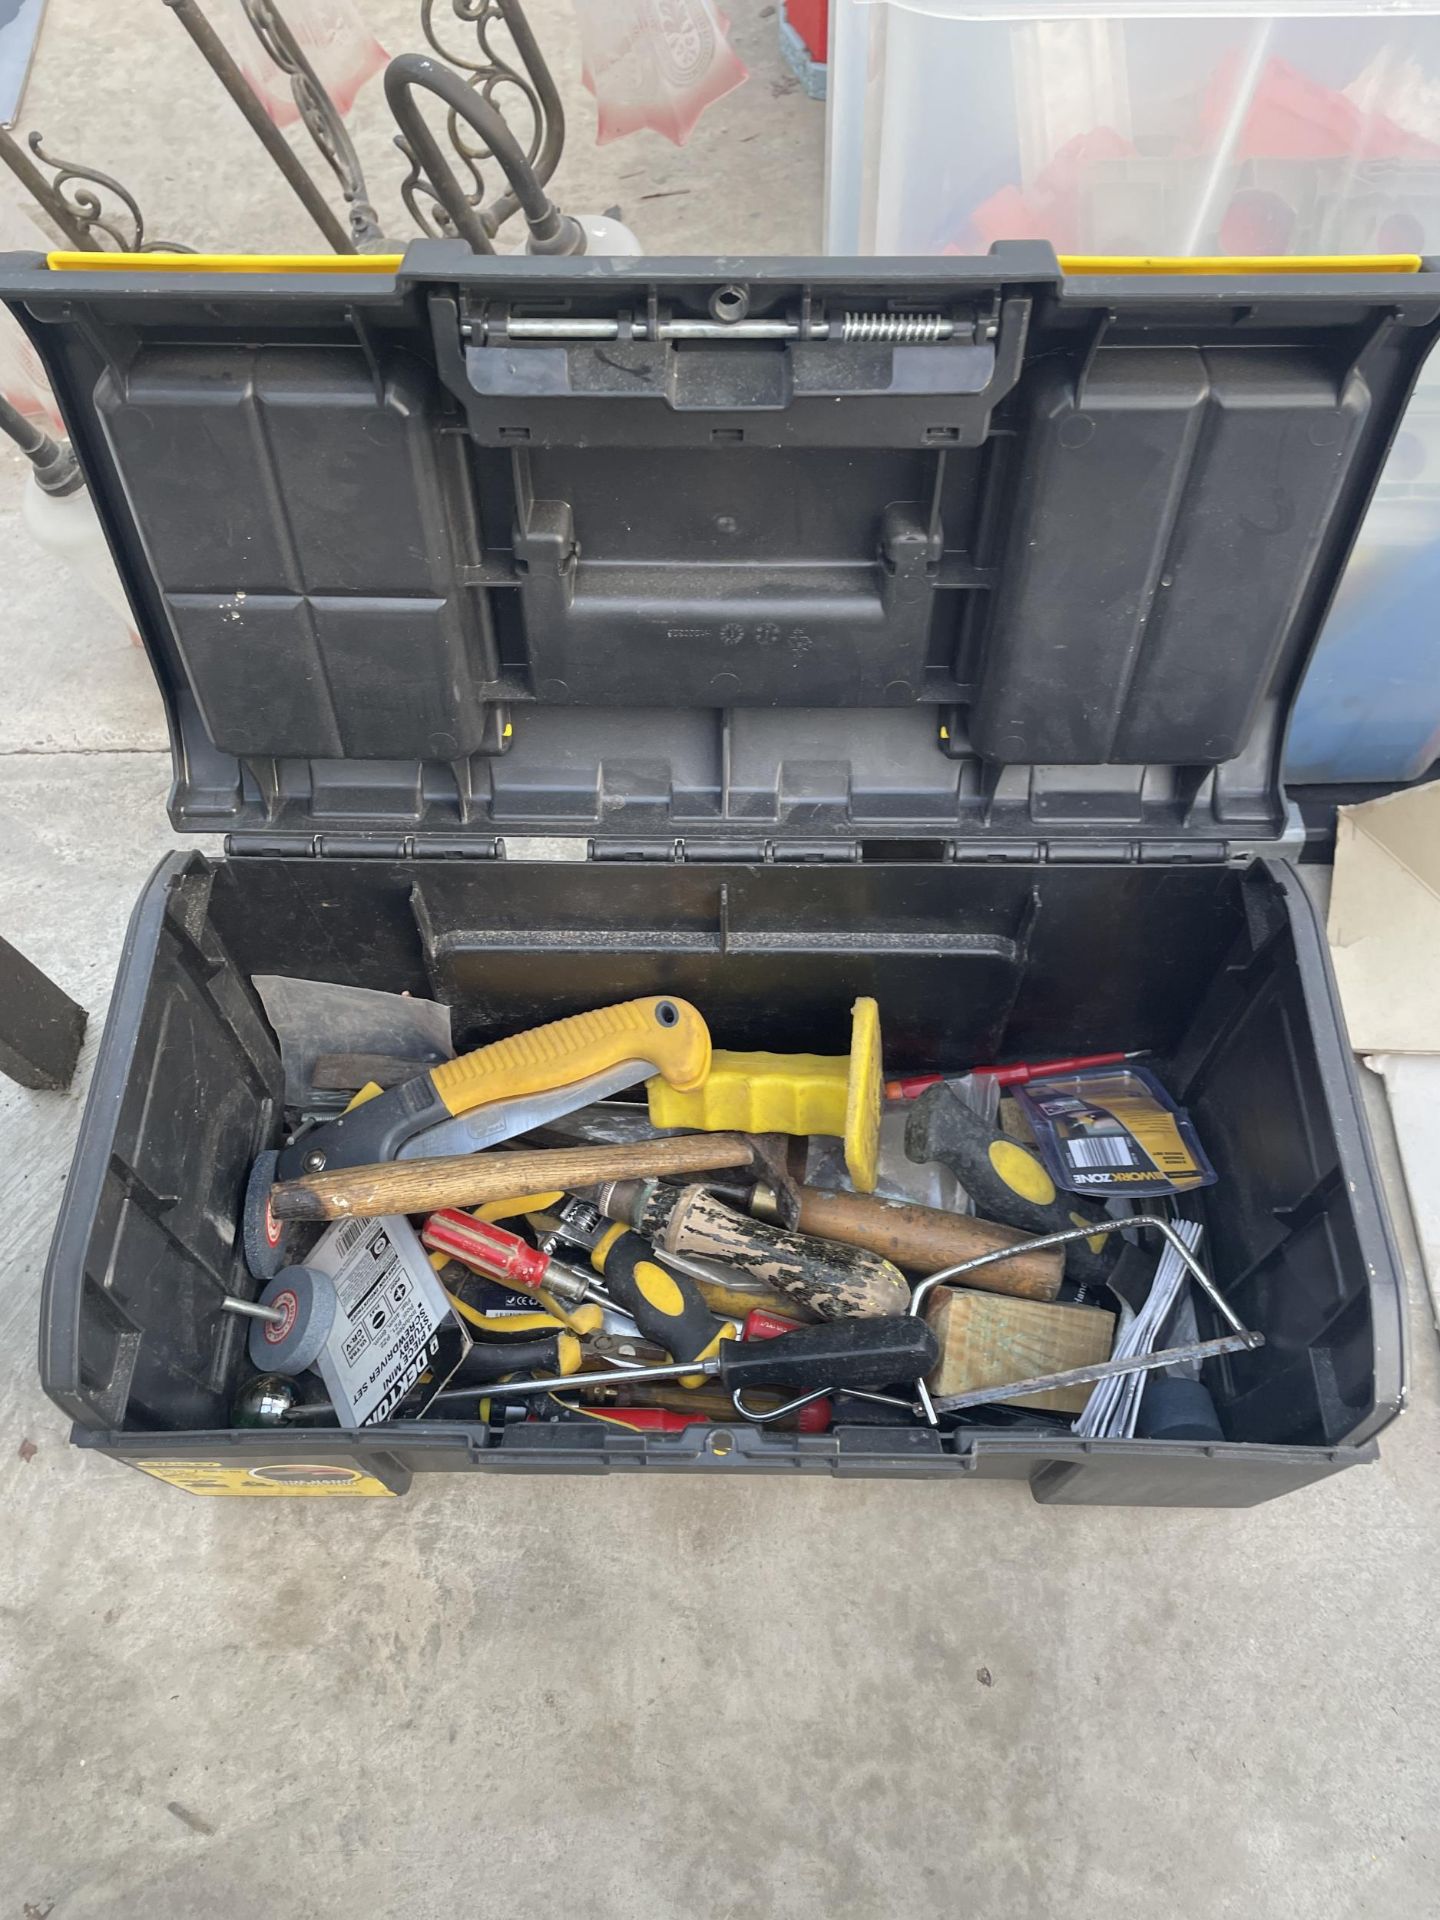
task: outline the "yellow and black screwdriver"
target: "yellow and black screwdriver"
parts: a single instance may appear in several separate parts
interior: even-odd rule
[[[712,1311],[695,1276],[668,1255],[658,1256],[652,1241],[626,1224],[612,1219],[590,1201],[573,1194],[559,1194],[552,1203],[527,1215],[545,1253],[554,1253],[558,1244],[566,1242],[584,1251],[616,1301],[635,1318],[640,1331],[678,1359],[711,1357],[721,1337],[734,1336],[736,1322]],[[646,1318],[627,1302],[636,1298]]]
[[[591,1264],[606,1283],[604,1295],[575,1269],[497,1225],[453,1208],[433,1213],[422,1231],[422,1241],[432,1251],[442,1252],[481,1273],[529,1291],[543,1290],[562,1300],[603,1300],[632,1316],[641,1335],[681,1362],[710,1360],[738,1329],[711,1313],[693,1282],[668,1270],[656,1260],[648,1243],[625,1227],[610,1226],[590,1252]]]

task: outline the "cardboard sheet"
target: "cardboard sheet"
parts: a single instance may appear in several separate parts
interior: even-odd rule
[[[1440,1053],[1440,781],[1339,810],[1328,938],[1351,1043],[1359,1053]]]

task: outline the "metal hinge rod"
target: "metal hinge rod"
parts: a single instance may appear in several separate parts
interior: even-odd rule
[[[917,314],[846,313],[838,323],[821,320],[809,324],[781,319],[744,319],[732,321],[681,317],[658,321],[652,332],[649,322],[637,317],[625,330],[627,337],[639,341],[756,339],[930,344],[973,335],[976,329],[935,313]],[[555,316],[522,316],[487,321],[469,331],[489,341],[606,341],[621,338],[622,323],[619,319]],[[987,324],[980,329],[988,338],[994,329]]]

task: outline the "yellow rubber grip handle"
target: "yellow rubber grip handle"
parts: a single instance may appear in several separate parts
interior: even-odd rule
[[[642,1260],[636,1263],[634,1270],[634,1282],[646,1302],[667,1320],[678,1320],[685,1310],[686,1302],[679,1286],[673,1276],[654,1262]]]
[[[524,1215],[541,1214],[558,1203],[564,1197],[563,1190],[551,1190],[545,1192],[512,1197],[490,1202],[470,1210],[473,1218],[486,1223],[498,1223]]]
[[[850,1064],[847,1056],[716,1051],[703,1087],[683,1087],[652,1080],[647,1087],[650,1121],[657,1127],[712,1131],[772,1132],[842,1136],[845,1130]]]
[[[607,1006],[517,1034],[430,1070],[436,1091],[451,1114],[457,1116],[492,1102],[544,1092],[588,1077],[629,1060],[649,1062],[664,1081],[682,1090],[702,1086],[709,1070],[711,1049],[709,1031],[700,1013],[688,1002],[667,994]]]
[[[537,1291],[537,1299],[547,1312],[578,1337],[585,1337],[602,1329],[604,1317],[603,1309],[596,1303],[584,1302],[572,1307],[560,1302],[543,1288]]]
[[[564,1329],[567,1336],[584,1337],[600,1331],[603,1326],[603,1310],[598,1304],[584,1303],[571,1313],[542,1313],[506,1315],[496,1321],[446,1288],[446,1297],[453,1311],[483,1335],[498,1332],[504,1336],[517,1336],[523,1333],[541,1334]],[[436,1257],[432,1254],[432,1266]]]
[[[851,1050],[847,1056],[714,1051],[708,1077],[699,1088],[678,1088],[656,1078],[647,1084],[649,1118],[654,1126],[699,1131],[841,1136],[851,1183],[858,1192],[872,1192],[877,1181],[880,1120],[883,1101],[882,1049],[878,1007],[873,997],[861,996],[852,1005]]]

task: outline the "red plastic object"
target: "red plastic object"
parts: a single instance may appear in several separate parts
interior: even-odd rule
[[[1230,53],[1216,65],[1201,108],[1205,148],[1217,150],[1227,138],[1227,128],[1238,104],[1245,115],[1239,131],[1232,136],[1234,160],[1273,158],[1344,160],[1354,162],[1383,158],[1433,162],[1440,153],[1435,142],[1410,131],[1374,105],[1363,109],[1346,94],[1319,82],[1279,57],[1267,59],[1258,79],[1252,83],[1239,52]],[[1243,96],[1246,86],[1253,87],[1247,102]]]
[[[548,1256],[527,1244],[521,1237],[493,1224],[481,1221],[458,1209],[446,1209],[429,1216],[420,1236],[426,1249],[443,1252],[486,1277],[502,1281],[534,1292],[543,1286],[550,1263]]]
[[[1025,188],[1013,183],[1002,187],[988,200],[976,207],[971,217],[973,233],[957,234],[943,251],[961,253],[982,250],[999,238],[1048,238],[1059,251],[1080,251],[1084,232],[1083,185],[1094,164],[1133,157],[1135,146],[1112,128],[1101,125],[1067,140]]]
[[[643,1431],[678,1432],[691,1426],[709,1424],[709,1417],[701,1413],[688,1414],[669,1409],[653,1407],[605,1407],[583,1409],[589,1416]]]
[[[803,1324],[767,1309],[753,1309],[747,1315],[743,1323],[742,1338],[746,1340],[772,1338],[798,1329]]]
[[[713,1417],[699,1413],[689,1414],[675,1410],[650,1407],[616,1407],[584,1409],[593,1417],[641,1431],[678,1432],[691,1426],[714,1424]],[[824,1399],[801,1409],[796,1417],[796,1430],[803,1432],[824,1432],[829,1430],[831,1415],[830,1401]]]
[[[1231,169],[1255,160],[1340,161],[1355,167],[1382,160],[1433,166],[1440,157],[1440,144],[1416,129],[1405,103],[1416,96],[1405,85],[1403,64],[1393,79],[1383,76],[1364,88],[1365,99],[1326,85],[1281,58],[1271,57],[1253,74],[1246,55],[1232,49],[1198,84],[1193,113],[1181,113],[1171,130],[1173,160],[1199,161],[1208,170]],[[942,251],[968,254],[999,239],[1045,238],[1061,252],[1086,250],[1085,186],[1095,163],[1128,158],[1136,149],[1114,128],[1102,124],[1072,137],[1024,186],[1008,182],[973,210],[970,230],[955,233]],[[1216,237],[1202,245],[1201,251],[1283,253],[1292,248],[1299,214],[1272,186],[1246,185],[1220,212]]]
[[[773,1338],[799,1329],[802,1324],[767,1309],[752,1309],[745,1319],[741,1335],[744,1340]],[[832,1414],[831,1401],[827,1398],[815,1401],[800,1409],[795,1417],[797,1432],[825,1432],[829,1430]]]
[[[802,40],[812,59],[824,65],[828,58],[829,0],[786,0],[785,16],[789,24]]]

